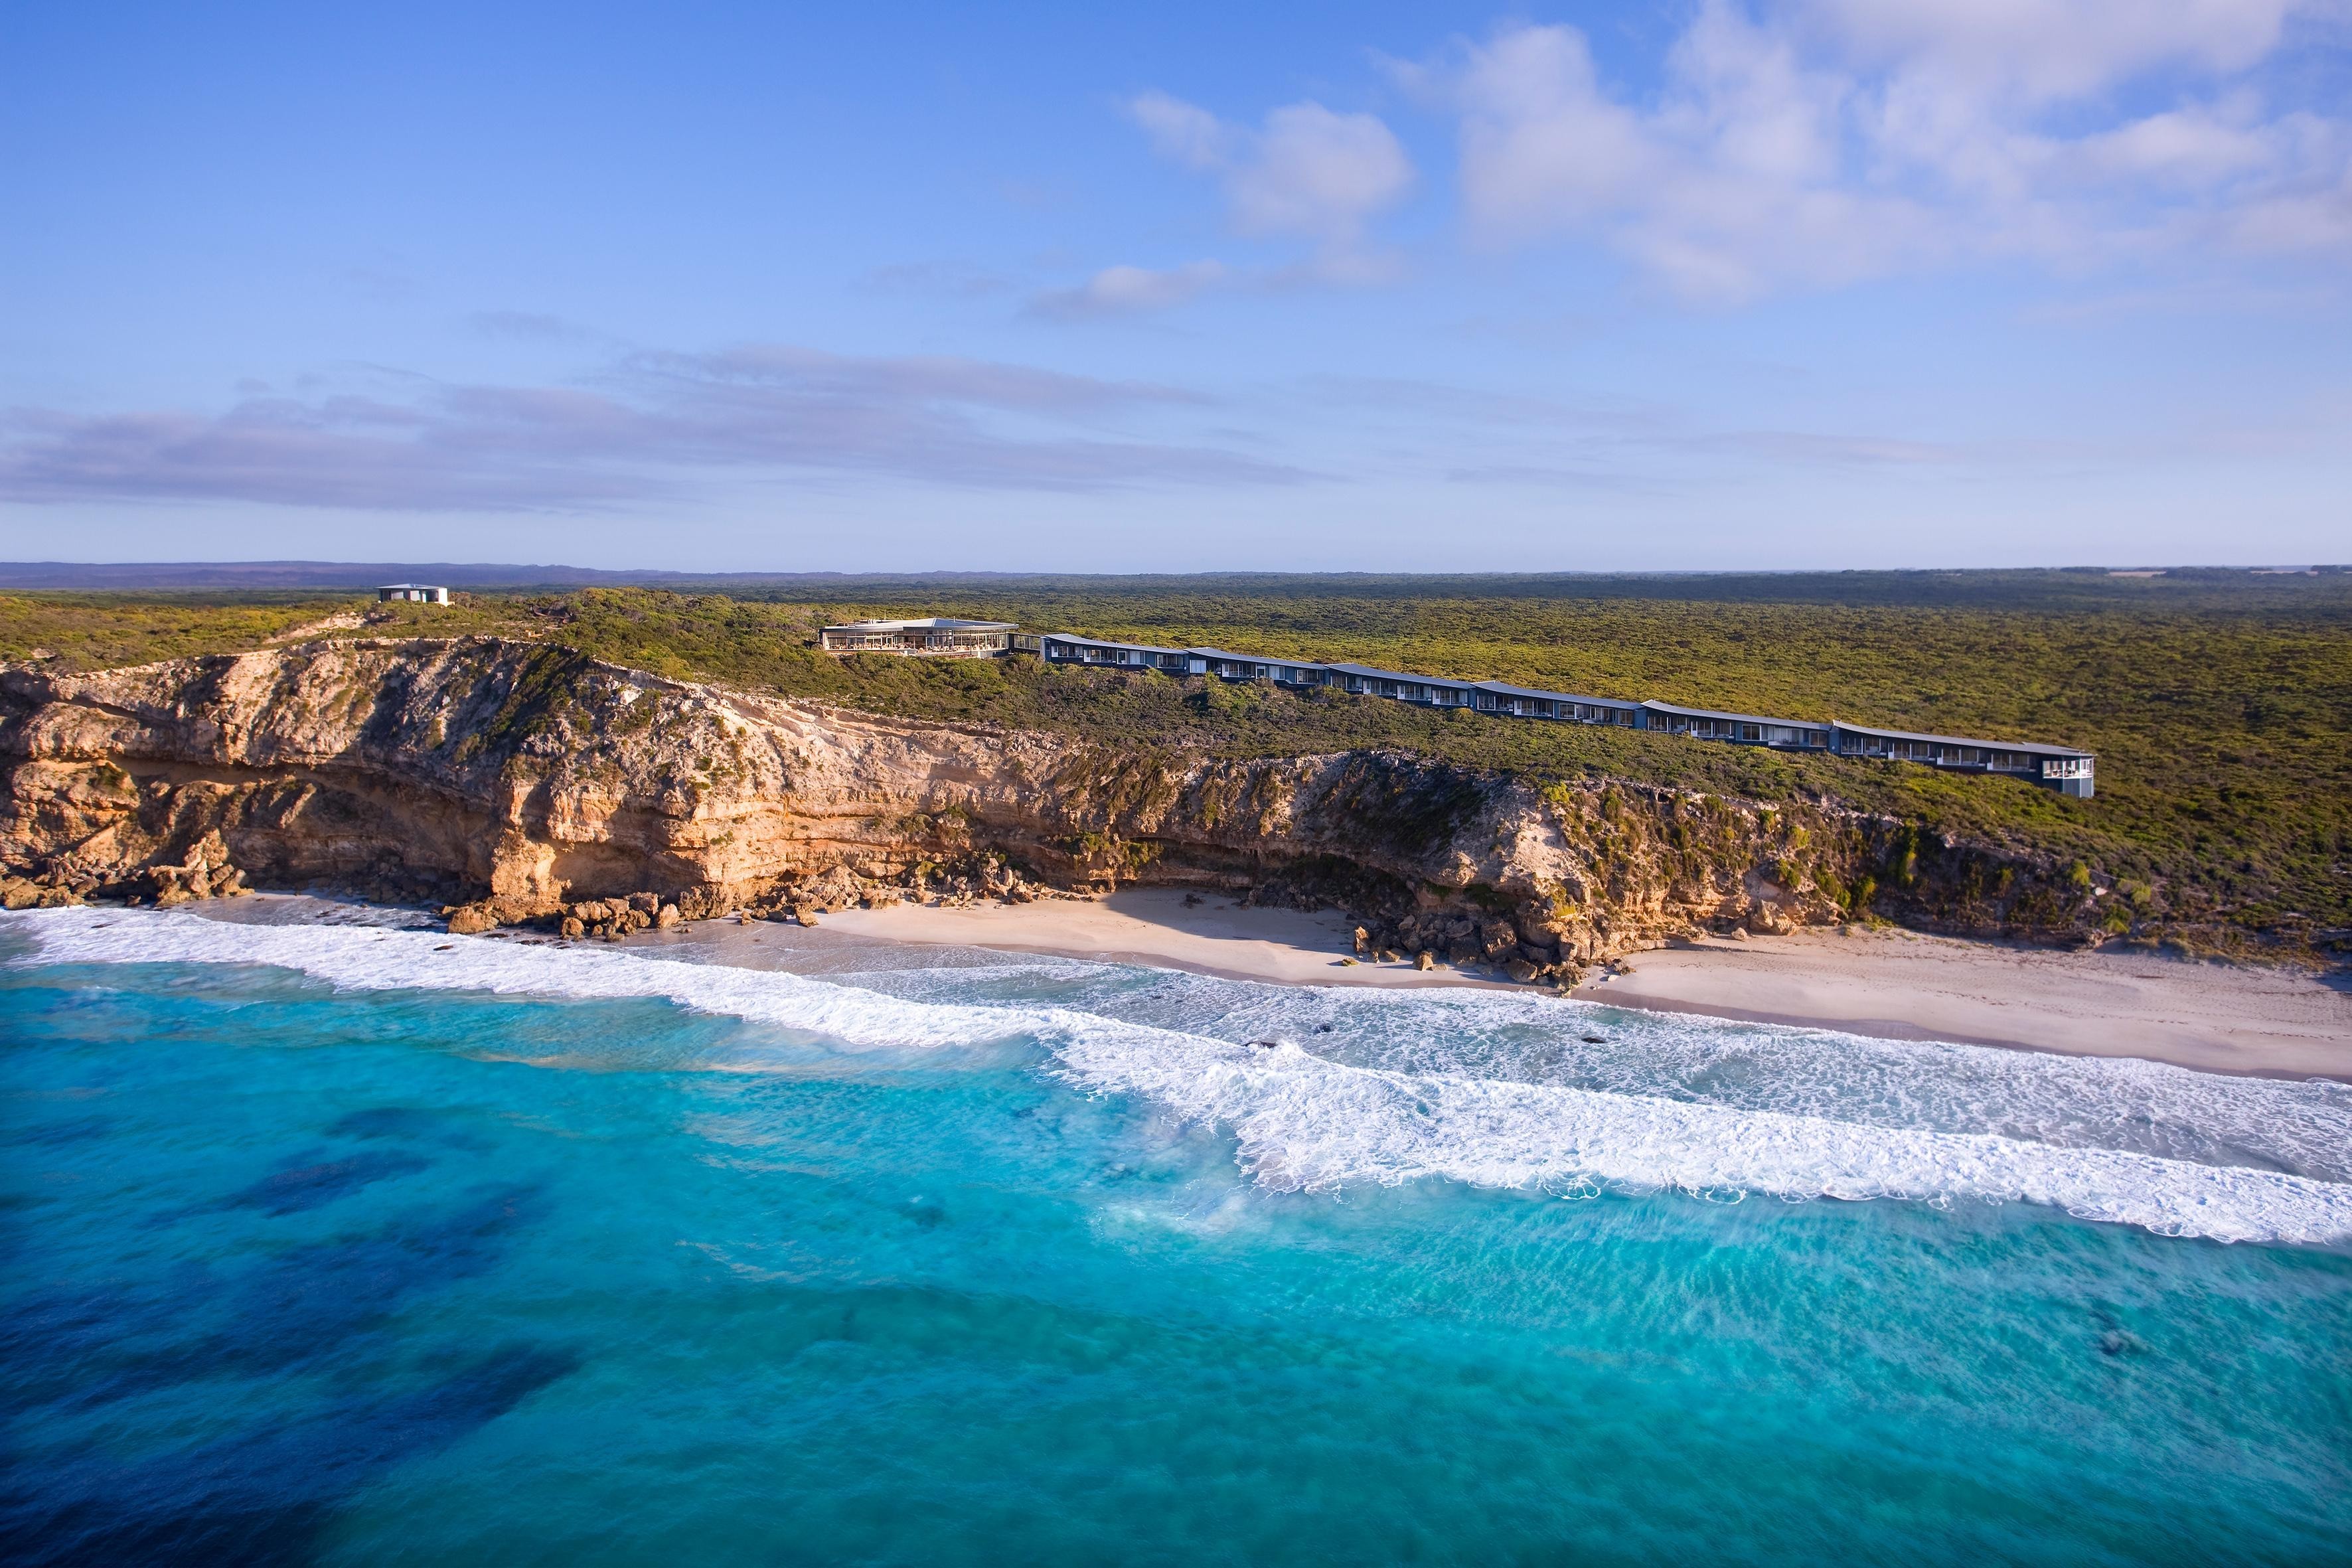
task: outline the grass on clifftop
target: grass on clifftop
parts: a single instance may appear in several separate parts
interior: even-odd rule
[[[37,644],[85,666],[249,646],[337,611],[364,610],[373,635],[488,631],[560,640],[597,657],[680,678],[706,678],[897,714],[1063,730],[1125,747],[1186,743],[1236,756],[1392,745],[1541,781],[1603,774],[1769,799],[1816,792],[1941,829],[2034,846],[2140,885],[2169,918],[2295,938],[2352,928],[2352,575],[2265,577],[2227,572],[2129,580],[2074,572],[1610,579],[1434,581],[1320,579],[1015,580],[910,597],[783,602],[600,589],[550,598],[468,597],[452,610],[259,599],[0,595],[0,656],[21,657]],[[2021,782],[1937,774],[1918,766],[1795,756],[1670,737],[1422,710],[1390,702],[1094,671],[1047,671],[1032,660],[927,662],[869,655],[836,660],[808,646],[821,622],[888,614],[963,614],[1129,640],[1356,661],[1605,695],[2085,746],[2099,752],[2097,799],[2078,803]]]

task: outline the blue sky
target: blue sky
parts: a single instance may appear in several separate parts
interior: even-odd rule
[[[2338,0],[1792,0],[1652,7],[1338,6],[16,6],[0,35],[0,558],[447,560],[713,569],[1570,569],[2299,562],[2352,560],[2352,5]]]

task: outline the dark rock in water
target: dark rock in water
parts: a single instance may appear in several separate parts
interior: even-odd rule
[[[1607,1042],[1604,1037],[1594,1035],[1585,1035],[1580,1037],[1583,1043],[1593,1044],[1602,1044]]]

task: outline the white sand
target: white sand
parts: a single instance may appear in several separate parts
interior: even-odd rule
[[[1592,980],[1574,993],[1580,1000],[1743,1019],[1817,1026],[1885,1037],[1939,1039],[2090,1055],[2141,1057],[2215,1071],[2352,1079],[2352,989],[2293,970],[2189,962],[2130,952],[2064,952],[1885,931],[1811,932],[1738,942],[1708,939],[1634,956],[1632,973]],[[1351,954],[1351,924],[1337,914],[1244,908],[1213,896],[1189,906],[1175,889],[1128,889],[1098,901],[1064,900],[956,910],[908,905],[822,916],[821,927],[859,937],[1121,960],[1286,984],[1401,985],[1496,984],[1490,973],[1341,961]]]
[[[2036,1048],[2074,1054],[2149,1058],[2214,1071],[2352,1078],[2352,990],[2298,970],[2184,961],[2131,950],[2063,952],[1961,941],[1884,930],[1852,933],[1815,931],[1738,942],[1711,939],[1634,956],[1632,973],[1594,980],[1574,993],[1584,1000],[1763,1021],[1820,1025],[1883,1037],[1929,1038]]]
[[[1496,984],[1493,976],[1462,974],[1446,966],[1419,973],[1410,961],[1381,964],[1362,958],[1351,964],[1353,924],[1336,913],[1243,907],[1225,898],[1203,895],[1189,905],[1182,891],[1161,889],[1119,890],[1099,900],[1050,900],[1018,905],[985,904],[961,910],[903,904],[873,910],[853,910],[819,917],[820,928],[880,940],[957,945],[1145,963],[1240,978],[1294,984],[1405,986]]]

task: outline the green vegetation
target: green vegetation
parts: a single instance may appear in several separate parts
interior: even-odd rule
[[[301,625],[351,608],[351,601],[242,594],[227,603],[216,596],[82,594],[69,595],[0,594],[0,658],[53,658],[59,666],[74,668],[112,668],[160,659],[249,647]]]
[[[337,611],[364,610],[372,635],[487,631],[546,638],[661,675],[702,677],[906,716],[1062,729],[1132,749],[1184,743],[1234,756],[1391,745],[1546,783],[1601,775],[1770,799],[1816,794],[1914,820],[1924,833],[1961,833],[2033,847],[2110,879],[2141,918],[2324,942],[2352,928],[2352,574],[2277,577],[2219,571],[2141,579],[2085,573],[1853,574],[1745,577],[1485,579],[1280,578],[859,580],[791,601],[604,589],[555,596],[472,596],[451,611],[236,597],[0,595],[0,656],[23,658],[37,645],[85,667],[247,646]],[[926,662],[871,655],[835,660],[808,646],[822,621],[894,614],[966,614],[1128,640],[1225,647],[1772,713],[2084,745],[2099,752],[2097,799],[2077,803],[2023,783],[1937,774],[1911,765],[1797,757],[1668,737],[1421,710],[1385,701],[1095,671],[1045,671],[1032,660]]]

